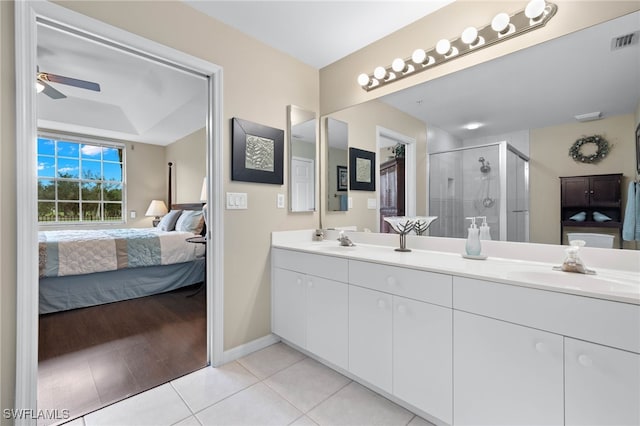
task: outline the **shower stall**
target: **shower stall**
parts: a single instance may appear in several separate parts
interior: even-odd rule
[[[529,158],[505,141],[494,143],[453,149],[429,154],[429,215],[439,217],[430,227],[430,236],[466,238],[470,221],[464,218],[475,216],[486,216],[492,240],[529,242]]]

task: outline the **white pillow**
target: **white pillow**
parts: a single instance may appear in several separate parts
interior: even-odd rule
[[[176,231],[185,232],[190,232],[196,234],[200,234],[203,228],[204,224],[204,220],[202,211],[187,210],[182,212],[176,224],[175,229]]]
[[[183,210],[173,210],[164,216],[163,216],[158,225],[157,228],[162,231],[174,231],[177,222]]]

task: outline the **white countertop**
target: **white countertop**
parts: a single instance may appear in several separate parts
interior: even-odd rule
[[[552,270],[552,266],[560,266],[562,259],[556,264],[494,257],[489,257],[485,260],[475,260],[463,258],[461,254],[441,251],[412,249],[411,252],[396,252],[393,247],[359,243],[354,247],[341,247],[336,240],[327,240],[319,242],[305,241],[274,242],[273,247],[372,262],[484,280],[545,290],[566,293],[595,298],[640,305],[640,277],[638,273],[630,271],[596,268],[596,275],[586,275]]]

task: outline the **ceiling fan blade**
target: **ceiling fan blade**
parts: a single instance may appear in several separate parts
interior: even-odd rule
[[[61,99],[66,98],[66,95],[65,95],[48,84],[42,80],[40,80],[40,83],[43,84],[44,88],[42,92],[48,96],[53,99]]]
[[[40,73],[39,76],[46,81],[73,86],[85,89],[99,92],[101,89],[98,83],[91,82],[58,75],[46,73]]]

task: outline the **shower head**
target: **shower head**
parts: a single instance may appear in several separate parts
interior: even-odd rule
[[[482,163],[482,164],[480,168],[481,173],[485,174],[490,172],[491,169],[490,164],[488,161],[485,161],[484,157],[479,157],[478,161]]]

